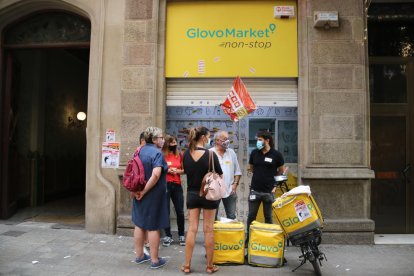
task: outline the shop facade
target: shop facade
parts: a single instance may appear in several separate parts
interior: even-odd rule
[[[85,160],[86,165],[85,208],[86,228],[89,232],[128,234],[132,225],[130,219],[131,198],[119,183],[125,165],[138,143],[139,134],[148,126],[156,125],[177,136],[185,148],[185,129],[202,123],[213,131],[224,129],[231,133],[232,146],[237,152],[243,171],[238,197],[237,217],[241,220],[247,219],[247,196],[250,178],[245,169],[257,129],[272,130],[278,148],[285,156],[295,182],[310,186],[325,218],[324,241],[335,243],[373,243],[375,224],[371,217],[371,183],[375,173],[371,170],[369,68],[366,3],[362,1],[227,1],[189,1],[145,0],[29,1],[7,0],[0,3],[0,27],[3,41],[9,27],[24,18],[47,11],[64,11],[90,20],[87,102],[87,116]],[[216,10],[222,5],[242,14],[245,4],[253,5],[252,13],[262,5],[271,7],[269,19],[255,18],[251,22],[257,26],[266,26],[253,32],[252,49],[241,49],[242,36],[252,35],[252,30],[238,34],[236,30],[247,26],[228,22],[224,14],[213,30],[208,31],[201,20],[200,26],[186,25],[189,30],[181,41],[170,22],[175,16],[180,18],[178,6],[194,9],[201,4],[206,15],[210,15],[203,4],[217,5]],[[240,75],[258,107],[256,111],[238,122],[231,122],[217,104],[223,101],[236,75]],[[117,141],[121,143],[120,164],[118,169],[103,168],[101,149],[108,129],[115,130]],[[227,25],[227,34],[235,40],[222,40],[224,44],[218,50],[230,50],[222,55],[207,49],[205,59],[195,56],[208,38],[215,35],[219,40],[225,36],[226,30],[219,29]],[[274,6],[293,6],[293,15],[275,19]],[[314,23],[316,12],[331,12],[333,23]],[[2,200],[10,186],[4,172],[8,165],[2,161]],[[8,50],[3,43],[1,55],[3,81],[7,72],[4,65]],[[244,65],[239,50],[246,50],[250,62]],[[192,39],[194,52],[179,45]],[[278,33],[288,21],[293,29],[284,34]],[[187,69],[178,67],[188,62],[197,64]],[[275,55],[269,53],[276,44],[281,47]],[[6,115],[2,114],[2,128],[6,125]],[[233,57],[236,61],[219,66]],[[3,137],[2,155],[7,146]],[[271,37],[272,29],[279,37]],[[246,66],[245,71],[233,71]],[[335,14],[340,15],[335,23]],[[230,53],[239,53],[235,58]],[[178,44],[174,47],[170,47],[173,42]]]

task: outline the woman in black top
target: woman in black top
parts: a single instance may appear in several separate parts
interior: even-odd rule
[[[265,221],[265,223],[272,223],[272,204],[274,199],[273,195],[275,192],[275,181],[274,176],[284,173],[284,160],[282,154],[278,151],[274,149],[274,143],[271,133],[263,131],[257,134],[257,141],[256,148],[250,154],[248,171],[253,173],[249,197],[249,210],[247,224],[247,233],[249,232],[249,228],[252,221],[255,220],[260,204],[263,203],[263,210]]]
[[[214,242],[214,236],[213,227],[216,210],[220,201],[211,201],[204,198],[206,197],[200,197],[200,190],[202,181],[205,175],[208,171],[209,156],[209,152],[205,147],[210,144],[210,131],[206,128],[201,126],[196,128],[191,129],[189,135],[189,148],[185,153],[183,159],[184,171],[187,176],[187,208],[189,212],[189,225],[186,239],[185,252],[185,263],[181,268],[182,272],[189,273],[190,271],[191,260],[200,218],[201,209],[203,209],[203,225],[207,262],[206,273],[215,273],[219,268],[213,264]],[[218,174],[222,175],[221,167],[218,158],[213,151],[214,168]]]

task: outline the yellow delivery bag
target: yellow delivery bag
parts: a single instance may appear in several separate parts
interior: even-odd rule
[[[255,221],[254,220],[250,226],[249,233],[248,261],[248,263],[251,265],[266,267],[281,267],[283,264],[285,237],[283,231],[279,225],[262,223]]]
[[[224,223],[217,221],[214,224],[214,250],[213,263],[216,264],[244,264],[245,232],[244,228],[246,228],[242,222],[234,222]]]
[[[305,193],[293,195],[286,195],[289,193],[285,193],[282,197],[277,198],[272,205],[274,216],[288,237],[291,236],[302,233],[315,228],[322,227],[323,219],[320,211],[313,197]]]

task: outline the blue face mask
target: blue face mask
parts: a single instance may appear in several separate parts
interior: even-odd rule
[[[264,147],[264,142],[259,140],[258,140],[256,144],[257,149],[260,150]]]
[[[210,147],[210,141],[211,141],[209,137],[208,140],[205,144],[204,146],[207,148],[208,147]]]

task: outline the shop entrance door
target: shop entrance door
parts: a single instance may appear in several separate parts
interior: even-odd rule
[[[413,62],[407,59],[391,58],[371,58],[370,65],[371,121],[371,165],[375,173],[375,178],[371,183],[371,216],[375,223],[375,233],[414,233],[413,209],[414,203],[413,197],[414,193],[412,185],[413,173],[412,165],[413,161],[414,138],[413,133],[413,85],[412,81],[414,77]]]

